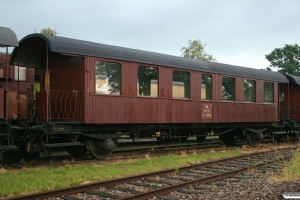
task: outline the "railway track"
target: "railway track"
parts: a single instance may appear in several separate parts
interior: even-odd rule
[[[201,194],[203,190],[208,190],[213,189],[214,184],[225,184],[226,180],[234,181],[251,176],[249,173],[252,169],[265,167],[275,169],[280,168],[282,161],[290,158],[296,147],[291,148],[282,148],[278,150],[271,150],[263,152],[259,152],[250,154],[193,165],[151,173],[111,180],[95,183],[62,189],[11,198],[9,200],[18,199],[74,199],[123,199],[160,199],[173,200],[177,199],[178,194]]]

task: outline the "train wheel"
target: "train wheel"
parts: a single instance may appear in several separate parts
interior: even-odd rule
[[[246,140],[249,145],[254,147],[258,145],[258,144],[263,138],[263,137],[262,133],[256,133],[250,132],[246,132]]]
[[[92,156],[97,159],[106,159],[112,153],[114,148],[116,148],[116,141],[109,139],[105,140],[105,141],[93,139],[88,139],[86,143],[87,148]]]
[[[234,140],[234,134],[230,133],[225,133],[221,135],[219,135],[219,137],[222,141],[224,144],[228,146],[232,144]]]
[[[81,157],[87,153],[87,149],[86,146],[69,146],[71,147],[67,147],[67,151],[72,157],[76,158]]]

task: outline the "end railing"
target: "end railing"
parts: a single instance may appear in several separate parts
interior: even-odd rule
[[[51,90],[48,97],[49,99],[49,118],[51,122],[52,118],[54,120],[72,120],[79,121],[80,113],[79,92],[77,91],[67,91]]]

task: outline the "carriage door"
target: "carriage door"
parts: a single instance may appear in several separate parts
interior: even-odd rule
[[[288,98],[288,84],[284,83],[279,83],[279,89],[278,96],[279,94],[278,101],[278,107],[279,119],[281,120],[285,120],[289,119],[289,115]]]

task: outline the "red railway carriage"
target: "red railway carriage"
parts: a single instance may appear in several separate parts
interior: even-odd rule
[[[295,76],[286,74],[285,75],[289,80],[289,84],[285,84],[279,85],[280,89],[279,90],[279,114],[281,119],[286,122],[291,123],[288,127],[299,127],[300,117],[300,107],[299,109],[300,101],[300,77]]]
[[[26,127],[24,121],[28,121],[33,120],[34,114],[32,109],[33,104],[34,68],[24,68],[16,66],[9,65],[10,55],[8,52],[8,47],[18,47],[18,42],[17,38],[15,34],[10,28],[0,27],[0,48],[6,48],[6,53],[0,53],[0,153],[9,149],[14,149],[18,148],[16,145],[26,142],[23,136],[26,131]]]
[[[36,95],[36,121],[47,125],[45,133],[44,127],[37,124],[29,128],[41,139],[39,145],[46,151],[48,147],[64,146],[74,156],[82,154],[89,150],[94,157],[102,159],[109,155],[117,145],[116,140],[121,134],[130,134],[133,138],[154,135],[160,140],[165,139],[186,139],[191,135],[196,135],[199,140],[205,139],[207,133],[212,131],[228,144],[232,142],[234,137],[245,138],[252,144],[262,138],[263,134],[277,126],[281,127],[278,104],[279,85],[283,88],[289,88],[288,79],[283,75],[279,73],[197,60],[101,44],[61,37],[38,34],[33,34],[27,36],[20,41],[19,45],[12,53],[11,64],[35,69],[35,75],[39,78],[41,91]]]

